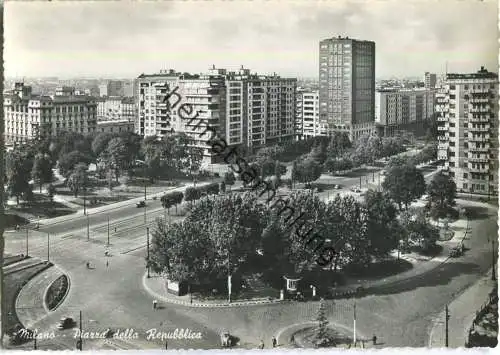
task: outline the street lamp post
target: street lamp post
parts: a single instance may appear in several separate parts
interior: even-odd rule
[[[28,228],[26,228],[26,257],[28,257],[28,242],[29,232]]]
[[[47,233],[47,261],[51,262],[50,261],[50,233]]]
[[[89,242],[90,237],[89,226],[89,217],[87,213],[87,219],[86,217],[87,221],[87,239]]]
[[[83,200],[83,212],[85,216],[86,214],[86,188],[84,185],[83,189],[84,193]]]
[[[107,217],[107,246],[109,246],[110,242],[110,227],[109,214]]]

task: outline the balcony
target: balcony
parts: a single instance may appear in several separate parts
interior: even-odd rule
[[[439,136],[437,137],[438,141],[448,141],[449,139],[449,137],[447,136]]]
[[[479,157],[481,158],[473,157],[469,157],[468,160],[469,162],[474,163],[487,163],[491,160],[487,157]]]
[[[444,126],[438,126],[437,129],[439,131],[447,131],[449,128],[450,127]]]
[[[491,119],[490,117],[473,117],[469,116],[468,120],[469,122],[480,123],[489,123]]]
[[[447,117],[437,117],[437,121],[440,122],[446,122],[450,119]]]
[[[488,132],[490,131],[490,127],[476,127],[476,128],[469,126],[468,129],[469,131],[474,132]]]
[[[468,139],[469,141],[474,142],[488,142],[490,141],[490,137],[477,137],[469,136]]]
[[[472,164],[470,164],[469,163],[468,168],[471,172],[486,173],[488,173],[490,171],[489,167],[472,167]]]

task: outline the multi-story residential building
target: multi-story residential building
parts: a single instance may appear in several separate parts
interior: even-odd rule
[[[489,72],[482,66],[478,73],[466,74],[447,74],[443,89],[439,96],[438,104],[440,104],[438,122],[438,158],[445,159],[444,167],[454,179],[458,190],[487,194],[498,194],[498,74]]]
[[[127,119],[123,120],[119,120],[99,121],[97,123],[97,127],[96,132],[114,133],[127,132],[134,132],[134,122]]]
[[[320,118],[321,124],[327,124],[329,132],[337,131],[348,132],[351,140],[355,140],[361,135],[369,133],[374,129],[375,107],[375,43],[370,41],[363,41],[346,38],[339,37],[322,40],[319,45],[319,86]]]
[[[428,127],[432,124],[434,117],[435,90],[427,89],[381,89],[376,92],[375,99],[375,120],[379,135],[384,136],[392,136],[401,131],[408,131],[413,133],[417,136],[424,135]]]
[[[100,96],[106,97],[109,96],[124,96],[124,86],[122,81],[118,80],[108,80],[107,82],[100,85],[99,86],[99,90]]]
[[[208,136],[200,136],[200,130],[204,131],[205,127],[195,128],[197,122],[188,125],[188,120],[181,120],[176,112],[181,103],[191,103],[194,112],[199,112],[198,118],[218,132],[219,136],[225,138],[229,146],[241,145],[251,149],[273,143],[293,140],[294,136],[296,79],[285,79],[278,76],[262,76],[251,74],[249,69],[242,68],[236,72],[213,68],[206,74],[194,75],[178,73],[172,70],[150,75],[141,75],[137,80],[139,93],[138,102],[138,118],[136,122],[136,132],[145,136],[155,135],[163,136],[172,132],[184,132],[192,139],[192,145],[203,148],[206,162],[215,161],[217,156],[210,151],[206,143]],[[174,107],[163,101],[166,94],[174,90],[183,101]]]
[[[75,88],[73,87],[67,86],[64,86],[56,88],[55,95],[56,96],[71,96],[75,95]]]
[[[316,90],[313,91],[302,91],[297,96],[297,120],[296,127],[300,126],[300,139],[306,139],[311,137],[328,135],[328,125],[319,121],[319,92]]]
[[[136,105],[132,97],[103,97],[97,99],[98,104],[97,107],[97,114],[99,122],[100,121],[117,120],[127,120],[132,122],[135,121],[137,114],[137,110]]]
[[[427,89],[434,89],[436,86],[437,77],[436,74],[427,72],[425,72],[424,77],[424,87]]]
[[[4,135],[6,144],[21,143],[47,135],[56,136],[59,132],[66,131],[78,132],[84,134],[94,132],[96,127],[96,102],[92,97],[82,96],[44,96],[32,94],[32,88],[21,83],[16,83],[14,89],[4,94],[4,106],[5,128]]]

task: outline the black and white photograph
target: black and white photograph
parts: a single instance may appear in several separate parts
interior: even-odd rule
[[[396,348],[445,349],[474,348],[492,351],[498,344],[499,44],[498,0],[319,0],[21,1],[5,0],[2,4],[3,62],[0,165],[1,347],[7,350],[95,351],[138,350],[278,351],[308,349],[399,352]]]

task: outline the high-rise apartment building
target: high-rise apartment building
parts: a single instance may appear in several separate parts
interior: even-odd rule
[[[479,72],[470,74],[447,74],[443,89],[438,95],[438,158],[443,159],[445,168],[454,179],[459,191],[492,194],[498,194],[498,74],[489,72],[483,66]]]
[[[427,72],[425,72],[424,77],[424,87],[427,89],[434,89],[436,86],[437,78],[436,74]]]
[[[195,75],[178,73],[172,70],[150,75],[141,75],[137,80],[138,93],[138,113],[135,131],[144,136],[163,136],[172,132],[184,132],[191,138],[193,146],[205,148],[205,157],[207,161],[215,161],[216,155],[209,151],[206,141],[208,137],[200,137],[200,131],[205,131],[204,127],[196,128],[197,120],[190,125],[188,120],[182,120],[177,113],[178,107],[183,103],[191,104],[194,112],[199,112],[198,118],[218,132],[219,136],[224,137],[230,146],[242,145],[251,149],[274,143],[294,140],[296,79],[281,78],[277,75],[265,76],[250,73],[250,70],[243,68],[236,72],[213,68],[206,74]],[[182,102],[172,108],[170,104],[163,101],[165,96],[175,90]]]
[[[327,124],[329,132],[337,131],[347,132],[352,140],[356,140],[361,135],[369,133],[374,129],[375,109],[375,42],[344,38],[340,37],[322,40],[319,45],[319,86],[320,120],[322,124]]]
[[[435,90],[430,90],[422,88],[416,89],[383,89],[377,90],[375,97],[375,120],[379,134],[385,136],[392,136],[401,131],[406,131],[411,132],[418,136],[425,134],[426,130],[431,124],[434,117],[434,112]]]
[[[95,132],[96,124],[96,103],[94,98],[86,96],[67,96],[61,95],[45,96],[32,94],[32,88],[21,83],[16,83],[14,89],[4,94],[4,106],[5,128],[4,135],[6,144],[21,143],[40,137],[47,136],[56,136],[59,132],[66,131],[78,132],[84,134]]]
[[[308,91],[304,90],[297,94],[297,120],[296,127],[300,127],[300,131],[295,132],[300,134],[300,139],[305,139],[317,136],[324,136],[328,135],[328,128],[327,124],[321,123],[319,117],[319,92],[315,90]]]

